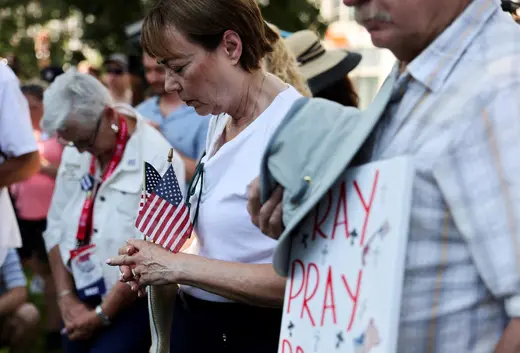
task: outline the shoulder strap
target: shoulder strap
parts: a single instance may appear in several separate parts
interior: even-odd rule
[[[195,227],[198,218],[198,214],[201,196],[203,186],[204,174],[204,164],[202,160],[206,154],[205,149],[198,162],[194,175],[190,181],[186,197],[185,203],[188,207],[188,211],[191,215],[191,197],[195,195],[199,183],[200,181],[200,190],[199,194],[197,198],[197,202],[195,212],[192,223],[193,227]]]

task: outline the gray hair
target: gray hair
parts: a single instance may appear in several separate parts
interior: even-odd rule
[[[44,112],[41,124],[42,130],[50,134],[63,129],[66,121],[72,119],[79,121],[87,125],[93,124],[101,115],[106,107],[113,105],[113,100],[107,88],[97,79],[87,74],[78,73],[76,69],[71,68],[63,74],[58,76],[52,84],[45,90],[43,100],[44,108]]]

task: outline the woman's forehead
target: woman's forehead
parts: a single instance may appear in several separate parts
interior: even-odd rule
[[[194,54],[199,48],[194,44],[188,41],[186,37],[175,28],[170,25],[162,30],[155,36],[147,41],[147,48],[150,52],[149,54],[162,64],[167,64],[168,61],[184,59]]]
[[[160,64],[165,65],[172,65],[179,60],[184,60],[193,56],[192,54],[187,54],[187,53],[183,55],[175,55],[158,60],[156,61]]]

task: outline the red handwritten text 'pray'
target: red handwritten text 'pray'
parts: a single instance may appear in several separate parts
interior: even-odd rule
[[[351,330],[355,320],[359,297],[363,281],[363,268],[362,264],[353,263],[348,266],[325,266],[320,268],[315,262],[305,262],[301,259],[294,259],[290,271],[289,296],[287,300],[287,309],[286,314],[296,311],[300,319],[307,320],[314,327],[318,326],[323,327],[327,321],[337,325],[338,315],[345,318],[345,312],[337,313],[337,301],[346,298],[351,304],[351,309],[348,315],[348,323],[345,328],[347,332]],[[349,231],[349,222],[347,208],[347,188],[344,181],[339,187],[339,193],[335,210],[335,214],[331,214],[333,203],[333,196],[330,191],[325,201],[317,207],[312,240],[316,240],[318,236],[332,241],[341,234],[348,239],[352,236]],[[362,251],[370,215],[379,178],[379,171],[376,172],[369,195],[363,196],[357,182],[353,182],[354,189],[364,210],[364,216],[361,234],[356,250]],[[312,308],[321,308],[312,310],[310,304],[314,300],[317,292],[324,293],[322,301],[319,305],[313,304]],[[343,270],[353,266],[360,266],[349,279]],[[330,236],[323,228],[325,224],[329,223],[332,216],[334,221]],[[286,353],[293,353],[289,341],[285,340],[288,351],[281,350]],[[326,204],[325,212],[321,215],[318,209]],[[296,347],[295,353],[303,353],[302,347]],[[295,278],[300,278],[299,284],[295,283]]]

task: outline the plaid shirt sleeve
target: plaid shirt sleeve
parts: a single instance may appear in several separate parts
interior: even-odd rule
[[[26,280],[17,251],[14,249],[9,249],[6,257],[4,262],[1,267],[2,275],[6,291],[19,287],[26,287],[27,283]]]
[[[453,142],[448,154],[434,166],[434,175],[457,227],[466,241],[476,267],[489,291],[496,297],[505,300],[507,313],[511,317],[520,317],[520,131],[520,81],[511,77],[508,87],[495,91],[500,93],[490,97],[475,97],[474,102],[481,109],[475,109],[479,116],[473,116]]]

